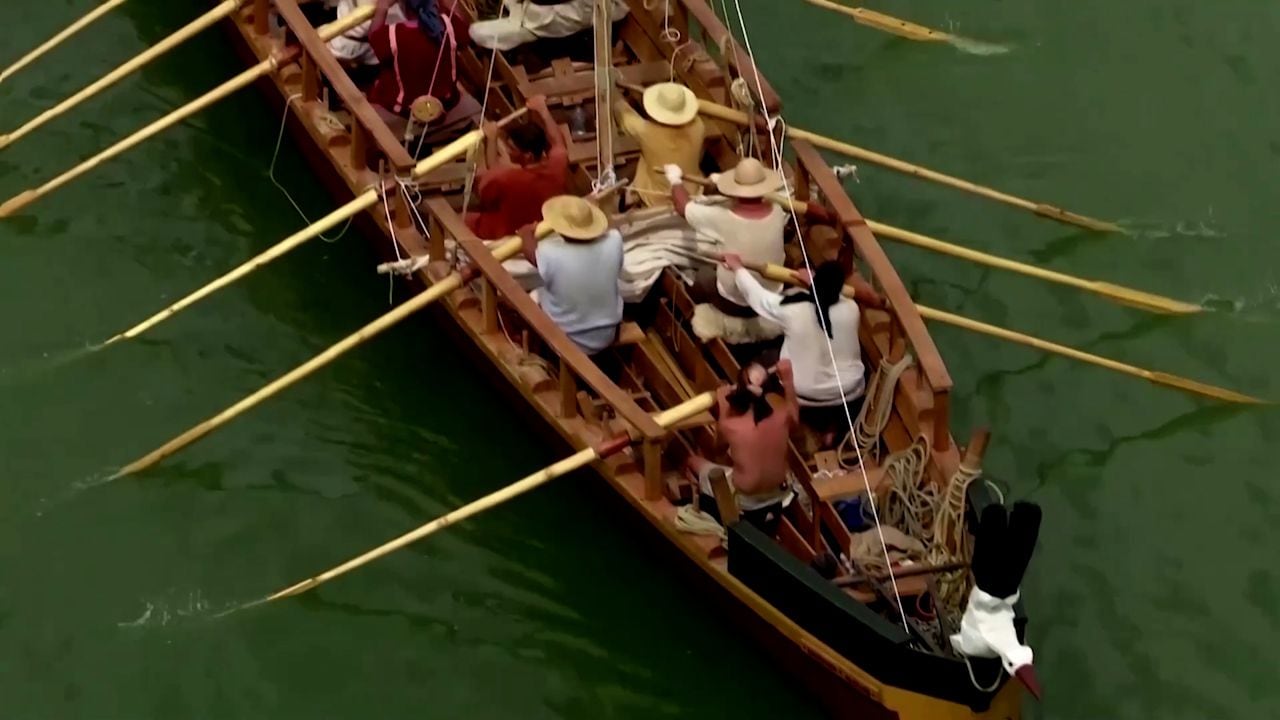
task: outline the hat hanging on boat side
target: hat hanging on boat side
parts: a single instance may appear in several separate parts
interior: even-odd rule
[[[601,236],[608,228],[608,219],[603,211],[590,202],[582,198],[570,195],[562,195],[547,200],[542,207],[543,218],[552,228],[557,233],[569,241],[583,242],[593,240]]]
[[[782,188],[782,179],[779,173],[764,166],[760,161],[753,158],[744,158],[730,171],[720,174],[716,180],[716,186],[720,193],[726,196],[740,198],[761,198]]]
[[[690,89],[679,83],[667,82],[653,85],[644,90],[643,105],[645,111],[655,122],[670,126],[682,126],[692,121],[698,115],[698,104],[696,96]]]

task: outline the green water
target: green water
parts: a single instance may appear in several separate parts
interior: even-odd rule
[[[294,601],[217,616],[541,466],[552,457],[428,319],[413,320],[139,478],[98,485],[109,471],[260,386],[386,309],[389,291],[366,244],[354,235],[304,249],[136,342],[93,354],[82,351],[298,228],[303,222],[266,174],[280,120],[257,95],[245,92],[0,225],[0,608],[0,715],[13,718],[488,717],[818,716],[784,675],[694,593],[586,475],[564,481]],[[1280,348],[1276,168],[1280,6],[1256,0],[936,3],[886,0],[876,8],[1011,46],[1006,55],[980,56],[888,38],[807,5],[745,1],[754,52],[789,104],[789,121],[1067,208],[1125,221],[1129,237],[1094,236],[863,165],[854,197],[868,216],[1069,271],[1212,304],[1218,310],[1193,318],[1154,318],[1070,291],[894,246],[888,249],[920,300],[1125,360],[1268,396],[1280,396],[1271,359]],[[1043,503],[1046,527],[1025,588],[1046,700],[1032,718],[1256,718],[1280,716],[1280,691],[1272,681],[1280,632],[1280,579],[1272,569],[1280,511],[1268,447],[1280,434],[1274,411],[1223,407],[1095,369],[942,327],[934,331],[956,383],[953,428],[994,427],[988,469],[1014,495]],[[33,185],[239,69],[224,38],[213,32],[0,154],[2,195]],[[0,127],[12,128],[196,15],[198,3],[134,0],[80,40],[0,86]],[[0,31],[0,62],[7,62],[87,9],[91,2],[12,2]],[[275,175],[312,218],[333,205],[287,142]],[[790,22],[804,32],[768,33]]]

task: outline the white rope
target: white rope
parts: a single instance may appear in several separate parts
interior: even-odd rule
[[[964,526],[964,514],[968,489],[972,483],[981,477],[981,470],[967,467],[962,464],[950,480],[944,494],[937,499],[934,514],[933,531],[930,545],[929,562],[939,565],[970,557]],[[961,615],[968,592],[968,572],[964,568],[935,576],[936,594],[940,612],[945,612],[952,618]]]
[[[385,183],[383,183],[382,188],[379,194],[382,200],[387,225],[391,238],[391,243],[398,262],[403,260],[400,250],[394,222],[390,209],[390,205],[385,188]],[[394,304],[394,275],[388,274],[388,301],[389,305]]]
[[[861,457],[861,452],[854,443],[859,457],[859,467],[886,564],[895,600],[904,631],[911,632],[890,558],[888,545],[884,535],[870,482]],[[781,119],[768,114],[767,108],[764,108],[770,131],[770,142],[773,150],[774,168],[782,179],[786,195],[790,197],[793,193],[785,171],[782,143],[772,130]],[[765,96],[759,72],[740,5],[740,0],[733,0],[747,53],[754,67],[758,96],[762,101]],[[840,396],[845,397],[845,383],[839,372],[830,333],[825,321],[819,313],[819,322],[823,330]],[[790,213],[802,253],[805,267],[813,278],[814,270],[803,241],[803,232],[793,206]],[[854,422],[846,403],[843,408],[850,434],[854,432]],[[785,140],[785,131],[780,134]]]
[[[896,363],[889,363],[887,358],[882,360],[865,393],[866,399],[860,412],[853,432],[845,435],[837,450],[837,458],[841,466],[849,471],[858,466],[845,460],[848,453],[844,448],[854,442],[859,452],[855,453],[857,462],[861,463],[863,454],[870,454],[873,459],[878,459],[880,447],[879,440],[891,417],[893,406],[893,398],[900,376],[915,362],[909,353]]]
[[[929,543],[938,501],[937,487],[925,481],[925,471],[929,456],[929,443],[922,437],[913,442],[911,446],[888,457],[885,462],[885,481],[888,487],[880,514],[884,523],[897,528],[924,543]]]
[[[270,180],[285,196],[307,225],[313,224],[288,191],[275,176],[275,169],[280,153],[286,125],[292,102],[301,97],[301,93],[296,93],[288,97],[283,113],[273,154],[268,173]],[[343,237],[350,226],[354,216],[347,219],[347,221],[337,236],[330,238],[322,234],[319,235],[320,239],[329,243],[335,242]]]
[[[997,676],[994,682],[988,687],[983,687],[976,679],[968,656],[960,653],[965,663],[971,682],[975,688],[984,693],[990,693],[996,690],[1003,678],[1003,669]]]

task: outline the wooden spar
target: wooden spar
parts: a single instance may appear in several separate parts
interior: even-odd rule
[[[1000,327],[984,323],[962,316],[917,304],[915,309],[927,320],[939,322],[1083,362],[1194,394],[1228,402],[1248,404],[1271,404],[1256,397],[1163,372],[1150,370]],[[771,280],[798,285],[794,272],[782,266],[774,264],[744,263],[747,268]],[[855,289],[851,286],[845,286],[844,295],[852,297]]]
[[[926,42],[946,42],[952,40],[953,36],[947,33],[930,29],[920,25],[862,7],[852,7],[825,0],[804,0],[810,4],[847,15],[862,25],[912,40]]]
[[[121,468],[111,479],[115,479],[144,470],[201,438],[299,381],[351,350],[462,286],[465,281],[461,271],[455,271],[430,287],[319,354],[224,410],[195,426],[139,459]],[[521,251],[522,243],[520,237],[512,237],[491,247],[494,258],[504,260],[513,257]],[[539,237],[551,233],[550,227],[544,223],[538,227]]]
[[[104,347],[123,340],[134,338],[168,319],[202,299],[229,285],[376,204],[379,197],[378,189],[369,189],[323,218],[264,251],[253,258],[167,307],[144,321],[112,337],[99,347]],[[413,178],[419,178],[464,155],[482,139],[483,135],[479,129],[464,135],[418,163],[413,172]],[[521,109],[499,121],[500,126],[522,116],[527,110]]]
[[[614,146],[614,122],[611,98],[613,86],[612,69],[612,25],[611,20],[612,0],[595,0],[593,9],[594,47],[595,98],[598,153],[603,163],[602,167],[597,168],[597,178],[612,178],[615,155]]]
[[[299,52],[298,47],[290,47],[276,53],[194,100],[173,111],[56,177],[37,187],[23,191],[0,205],[0,218],[7,217],[84,174],[240,90],[296,58]],[[374,6],[361,6],[347,16],[320,29],[317,34],[327,42],[369,19],[374,12]]]
[[[1058,207],[1025,199],[876,152],[805,130],[787,125],[786,134],[793,139],[806,141],[817,147],[864,161],[871,162],[908,175],[944,185],[1026,210],[1060,222],[1081,226],[1091,230],[1110,232],[1123,232],[1122,228],[1114,223],[1099,220],[1064,210]],[[699,107],[702,114],[725,121],[745,126],[751,122],[746,113],[700,98]]]
[[[8,134],[0,135],[0,150],[38,128],[47,122],[60,116],[84,101],[140,69],[194,36],[232,14],[242,4],[243,0],[225,0],[211,10],[107,74],[51,108],[43,112]]]
[[[1071,287],[1101,296],[1115,302],[1154,313],[1171,314],[1191,314],[1204,311],[1201,306],[1152,293],[1102,281],[1082,278],[972,249],[868,219],[865,224],[876,235],[924,249],[979,264]],[[805,203],[778,193],[770,193],[767,198],[802,215],[805,211]],[[708,179],[688,176],[687,180],[709,186],[715,186]]]
[[[416,529],[327,571],[270,595],[265,601],[273,601],[301,594],[357,568],[369,563],[462,520],[466,519],[518,497],[555,479],[626,448],[631,440],[625,435],[581,450],[514,483],[437,518]],[[662,428],[666,429],[708,410],[714,402],[714,392],[705,392],[653,416],[653,420]]]
[[[0,84],[10,77],[69,38],[125,2],[127,0],[107,0],[37,47],[13,63],[0,74]]]

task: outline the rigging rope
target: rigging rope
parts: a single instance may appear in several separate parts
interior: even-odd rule
[[[893,398],[900,376],[915,363],[913,357],[908,353],[895,363],[890,363],[887,358],[883,358],[865,393],[866,400],[860,412],[854,431],[845,435],[837,450],[837,458],[841,466],[848,471],[858,466],[845,460],[849,453],[845,449],[851,442],[855,444],[857,464],[861,463],[863,454],[868,454],[878,461],[880,448],[879,440],[890,419],[893,408]]]
[[[307,225],[313,224],[288,191],[275,176],[275,170],[280,153],[286,125],[292,102],[301,97],[301,93],[295,93],[287,98],[286,105],[283,112],[272,158],[268,172],[269,179],[285,196]],[[318,237],[325,242],[333,243],[342,238],[352,223],[353,218],[348,218],[342,229],[337,236],[330,238],[321,233]]]
[[[896,604],[904,630],[909,634],[911,632],[894,572],[875,499],[859,449],[855,442],[854,446],[860,459],[858,463],[881,548],[884,556]],[[792,189],[786,173],[782,145],[785,141],[785,127],[780,117],[770,115],[764,107],[772,150],[774,168],[782,179],[784,191],[788,197],[792,196]],[[755,68],[755,76],[758,98],[763,101],[765,94],[739,0],[734,1],[747,55]],[[838,389],[841,397],[845,396],[845,383],[839,372],[832,340],[824,319],[819,313],[819,322],[822,327]],[[790,213],[802,253],[805,267],[812,277],[815,273],[803,239],[803,232],[795,209],[791,206]],[[844,405],[844,413],[850,433],[854,432],[854,422],[847,405]],[[783,124],[783,133],[775,134],[775,126]]]

